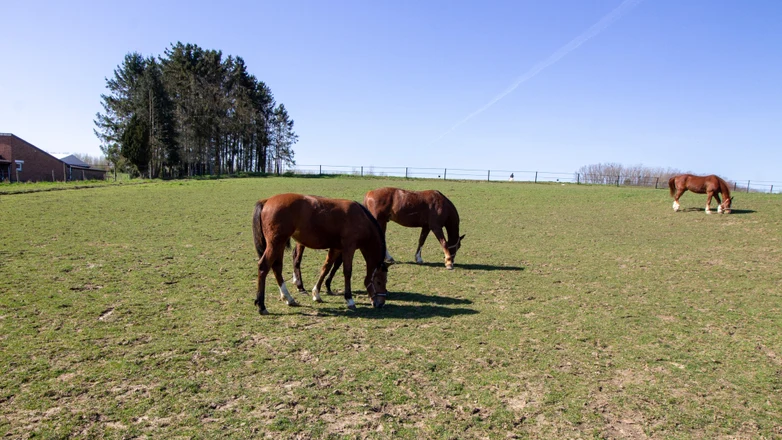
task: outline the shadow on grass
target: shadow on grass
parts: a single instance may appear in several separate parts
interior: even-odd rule
[[[419,293],[407,292],[390,292],[387,299],[389,301],[406,301],[422,303],[431,303],[443,305],[466,304],[472,304],[471,300],[434,295],[428,295]]]
[[[368,319],[423,319],[435,317],[442,317],[447,318],[465,315],[469,315],[478,314],[477,310],[465,308],[453,308],[434,305],[412,305],[400,304],[394,301],[394,299],[389,299],[383,308],[376,309],[367,304],[362,301],[358,304],[355,311],[347,309],[343,304],[338,307],[328,307],[318,308],[318,315],[325,316],[337,316],[352,317]]]
[[[502,271],[523,271],[525,267],[513,266],[503,266],[479,264],[461,264],[457,262],[455,265],[455,270],[463,269],[468,270]],[[400,262],[398,261],[394,264],[403,264],[418,265],[430,267],[438,267],[445,269],[444,263],[432,262],[417,263],[413,262]]]
[[[739,214],[737,215],[755,213],[755,210],[732,209],[730,215]],[[679,210],[682,212],[696,212],[705,213],[705,208],[688,207],[690,208],[685,208]],[[714,208],[711,214],[718,214]]]
[[[471,300],[409,292],[389,292],[385,306],[381,309],[376,309],[371,306],[365,292],[354,292],[353,296],[357,304],[357,310],[349,310],[344,304],[341,291],[335,295],[331,295],[327,297],[337,299],[336,303],[328,300],[322,305],[316,305],[307,301],[300,301],[297,307],[304,315],[317,316],[339,316],[376,319],[422,319],[434,317],[450,317],[477,314],[477,310],[467,308],[449,307],[445,305],[453,305],[472,304]],[[405,302],[414,302],[419,304],[405,304]]]

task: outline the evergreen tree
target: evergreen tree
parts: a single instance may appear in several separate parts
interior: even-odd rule
[[[197,45],[178,42],[165,50],[163,56],[146,59],[137,53],[130,53],[114,71],[114,76],[106,81],[108,93],[101,96],[103,112],[96,114],[94,134],[101,140],[101,150],[116,168],[126,160],[136,169],[154,178],[166,173],[181,175],[250,171],[265,172],[272,169],[279,174],[285,165],[294,163],[292,146],[298,139],[293,130],[293,122],[284,106],[276,104],[270,88],[250,73],[241,57],[224,57],[220,51],[202,49]]]
[[[273,139],[272,143],[273,147],[273,154],[271,158],[273,163],[275,173],[279,174],[282,172],[284,165],[294,165],[295,162],[293,158],[294,154],[291,146],[297,142],[298,137],[293,130],[294,122],[289,116],[284,104],[281,104],[274,109],[273,116]]]
[[[121,153],[137,170],[142,176],[147,171],[150,159],[150,142],[149,129],[145,120],[141,119],[138,115],[133,115],[123,133],[121,141]]]

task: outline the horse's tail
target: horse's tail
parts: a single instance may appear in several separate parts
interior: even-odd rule
[[[267,245],[265,237],[263,233],[263,226],[261,222],[261,215],[266,199],[260,200],[256,203],[252,221],[253,237],[258,258],[261,258],[265,251]]]
[[[675,196],[676,187],[675,180],[676,176],[671,176],[668,182],[670,194],[671,198]]]

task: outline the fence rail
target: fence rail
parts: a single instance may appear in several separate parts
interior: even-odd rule
[[[631,186],[652,187],[658,189],[667,189],[668,176],[640,176],[636,175],[598,176],[591,176],[580,173],[516,170],[490,170],[439,168],[363,166],[341,165],[296,165],[286,171],[294,174],[311,175],[343,175],[418,178],[453,180],[468,180],[530,182],[555,182],[577,184],[597,184],[617,186]],[[728,180],[734,192],[749,192],[782,193],[782,182],[770,181],[755,181],[747,180]]]

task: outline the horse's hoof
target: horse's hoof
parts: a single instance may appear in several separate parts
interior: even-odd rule
[[[260,310],[259,308],[259,314],[262,315],[268,315],[269,313],[267,309]]]
[[[384,260],[387,265],[392,265],[396,263],[397,262],[393,259],[386,259]]]
[[[454,268],[454,266],[452,265],[446,265],[446,269],[449,270],[453,270]]]
[[[313,300],[317,303],[323,303],[323,302],[322,298],[317,298]]]
[[[296,307],[300,305],[295,301],[290,301],[292,302],[287,302],[287,305],[291,307]]]
[[[354,311],[358,309],[357,308],[355,305],[348,305],[347,308]]]
[[[326,291],[326,295],[333,296],[337,295],[336,294],[336,293],[329,289]]]
[[[309,294],[309,292],[307,290],[303,289],[298,289],[298,293],[301,294]]]

